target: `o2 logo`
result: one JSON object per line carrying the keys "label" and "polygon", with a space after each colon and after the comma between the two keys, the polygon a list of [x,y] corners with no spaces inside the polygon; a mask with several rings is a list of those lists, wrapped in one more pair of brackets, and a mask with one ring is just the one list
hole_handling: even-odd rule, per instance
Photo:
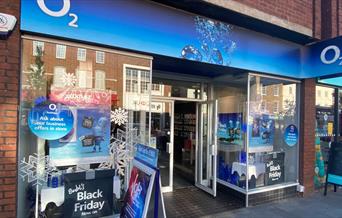
{"label": "o2 logo", "polygon": [[[338,64],[338,65],[342,65],[342,60],[340,48],[335,45],[330,45],[323,49],[320,55],[320,57],[321,61],[325,64],[332,64],[339,60],[340,60]],[[332,54],[328,56],[327,54],[328,52]]]}
{"label": "o2 logo", "polygon": [[[37,0],[38,5],[43,12],[50,16],[55,17],[61,17],[66,15],[70,10],[70,0],[63,0],[63,7],[59,11],[55,11],[51,10],[46,6],[45,1],[46,0]],[[73,13],[69,13],[69,16],[73,19],[69,22],[68,26],[76,28],[78,27],[77,20],[78,22],[78,17],[77,15]]]}

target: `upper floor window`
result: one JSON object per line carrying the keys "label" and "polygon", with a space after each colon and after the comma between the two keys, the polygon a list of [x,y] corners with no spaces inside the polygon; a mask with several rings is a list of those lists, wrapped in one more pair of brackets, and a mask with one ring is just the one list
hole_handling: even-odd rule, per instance
{"label": "upper floor window", "polygon": [[140,85],[141,83],[140,89],[141,87],[141,93],[148,93],[148,88],[150,80],[150,72],[145,70],[144,70],[139,71],[141,72],[141,77],[140,81],[141,79]]}
{"label": "upper floor window", "polygon": [[138,93],[138,75],[138,70],[136,69],[130,68],[126,68],[126,82],[125,80],[126,88],[126,92]]}
{"label": "upper floor window", "polygon": [[273,113],[278,113],[279,111],[279,102],[274,102],[273,107]]}
{"label": "upper floor window", "polygon": [[101,51],[96,51],[96,63],[103,64],[105,63],[105,53]]}
{"label": "upper floor window", "polygon": [[86,61],[86,49],[82,48],[78,48],[77,53],[77,60],[80,61]]}
{"label": "upper floor window", "polygon": [[40,49],[41,52],[44,52],[44,42],[38,41],[33,41],[33,56],[38,56],[38,50]]}
{"label": "upper floor window", "polygon": [[66,57],[66,46],[64,45],[58,45],[57,43],[56,48],[56,58],[59,59],[65,59]]}
{"label": "upper floor window", "polygon": [[274,96],[279,96],[279,87],[280,86],[276,85],[274,87],[274,91],[273,89],[274,93],[273,92]]}
{"label": "upper floor window", "polygon": [[96,70],[95,73],[95,88],[98,89],[105,90],[105,73],[104,71]]}
{"label": "upper floor window", "polygon": [[57,66],[55,67],[54,68],[53,81],[53,85],[56,87],[65,87],[65,83],[64,83],[63,79],[65,76],[66,72],[66,68],[61,66]]}
{"label": "upper floor window", "polygon": [[261,95],[266,95],[266,86],[262,85],[261,86]]}
{"label": "upper floor window", "polygon": [[77,70],[78,86],[81,88],[91,88],[93,87],[92,82],[92,71],[82,70]]}

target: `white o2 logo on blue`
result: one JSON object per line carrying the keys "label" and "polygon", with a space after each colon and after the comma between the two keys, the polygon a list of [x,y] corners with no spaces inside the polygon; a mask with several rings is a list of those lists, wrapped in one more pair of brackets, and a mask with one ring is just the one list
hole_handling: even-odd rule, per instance
{"label": "white o2 logo on blue", "polygon": [[[45,2],[45,0],[37,0],[38,5],[43,12],[48,15],[54,17],[62,17],[66,15],[70,10],[71,4],[70,5],[70,0],[63,0],[63,8],[57,11],[50,10],[46,5]],[[73,13],[69,13],[69,16],[73,18],[69,23],[68,25],[71,27],[73,27],[77,28],[78,27],[77,20],[78,22],[78,17],[77,15]]]}
{"label": "white o2 logo on blue", "polygon": [[[341,54],[341,52],[339,48],[335,45],[330,45],[323,49],[320,55],[320,57],[321,61],[325,64],[332,64],[336,62],[337,60],[341,60],[342,58],[340,54]],[[328,58],[327,55],[328,52],[332,52],[333,54],[333,56]],[[342,62],[340,62],[339,65],[342,65]]]}

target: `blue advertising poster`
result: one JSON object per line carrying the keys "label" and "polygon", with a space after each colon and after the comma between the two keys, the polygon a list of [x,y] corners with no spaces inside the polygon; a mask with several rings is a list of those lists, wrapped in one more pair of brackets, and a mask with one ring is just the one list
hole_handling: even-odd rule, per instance
{"label": "blue advertising poster", "polygon": [[72,88],[72,89],[51,88],[50,99],[68,105],[75,119],[74,124],[71,131],[65,136],[55,140],[49,141],[49,153],[51,161],[52,160],[56,166],[65,165],[99,163],[107,160],[109,156],[110,132],[111,92],[94,90]]}
{"label": "blue advertising poster", "polygon": [[291,147],[297,144],[298,140],[298,130],[296,126],[292,124],[290,125],[285,129],[284,136],[284,140],[287,145]]}
{"label": "blue advertising poster", "polygon": [[120,216],[122,218],[142,218],[146,217],[147,211],[149,204],[151,196],[152,190],[154,184],[155,172],[154,170],[144,165],[138,161],[134,160],[133,163],[133,168],[131,172],[128,189],[124,198],[124,201]]}
{"label": "blue advertising poster", "polygon": [[249,152],[266,152],[273,151],[274,135],[274,119],[272,116],[265,114],[261,114],[263,115],[254,115],[252,124],[250,125],[250,129],[249,136],[250,134],[249,148]]}
{"label": "blue advertising poster", "polygon": [[158,159],[158,149],[155,149],[155,148],[140,144],[137,144],[136,146],[137,150],[135,156],[137,158],[142,161],[146,162],[148,164],[153,167],[157,167]]}
{"label": "blue advertising poster", "polygon": [[217,135],[220,142],[221,143],[233,144],[237,144],[242,145],[241,135],[242,113],[221,113],[219,114],[218,115],[218,130]]}
{"label": "blue advertising poster", "polygon": [[72,130],[74,121],[74,117],[72,111],[66,106],[58,103],[48,102],[47,101],[34,106],[31,110],[29,114],[28,121],[28,125],[30,129],[34,134],[40,138],[48,140],[53,140],[62,138],[69,134]]}

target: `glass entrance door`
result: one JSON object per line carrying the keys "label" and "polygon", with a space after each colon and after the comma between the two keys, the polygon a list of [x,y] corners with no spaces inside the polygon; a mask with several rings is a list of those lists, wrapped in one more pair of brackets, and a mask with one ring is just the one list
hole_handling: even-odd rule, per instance
{"label": "glass entrance door", "polygon": [[214,196],[216,196],[216,185],[217,151],[217,100],[215,100],[197,104],[197,133],[196,160],[196,169],[195,182],[196,186]]}
{"label": "glass entrance door", "polygon": [[162,186],[162,192],[169,192],[173,190],[173,139],[174,105],[174,101],[161,101],[153,100],[151,107],[151,146],[155,147],[159,150],[158,167],[160,170],[160,174]]}

